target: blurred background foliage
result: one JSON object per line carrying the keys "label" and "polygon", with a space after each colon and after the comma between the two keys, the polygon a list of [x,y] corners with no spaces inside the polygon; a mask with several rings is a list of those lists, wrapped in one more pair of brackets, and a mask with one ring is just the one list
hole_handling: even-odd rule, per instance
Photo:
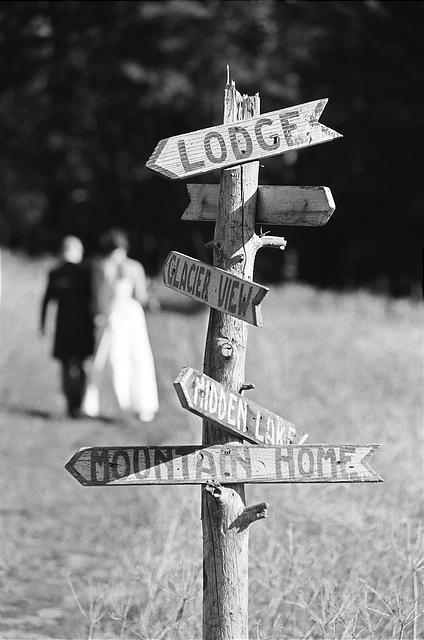
{"label": "blurred background foliage", "polygon": [[[206,260],[204,243],[212,238],[212,225],[181,223],[180,218],[188,201],[184,182],[169,182],[144,167],[159,139],[220,123],[227,63],[240,92],[260,93],[262,113],[326,96],[330,100],[320,121],[345,135],[342,140],[263,161],[260,176],[261,184],[329,185],[338,208],[325,228],[281,228],[292,251],[267,253],[258,260],[258,277],[269,281],[295,277],[317,285],[350,288],[363,286],[397,295],[416,295],[421,283],[421,200],[419,196],[422,165],[417,156],[423,144],[423,114],[424,76],[420,67],[424,2],[366,0],[353,2],[183,0],[86,2],[75,1],[0,2],[0,231],[2,244],[34,253],[54,250],[65,233],[80,235],[89,253],[96,250],[99,233],[112,224],[128,229],[132,242],[132,255],[141,259],[151,275],[157,272],[170,249],[180,250]],[[203,182],[219,182],[219,172],[197,179]]]}

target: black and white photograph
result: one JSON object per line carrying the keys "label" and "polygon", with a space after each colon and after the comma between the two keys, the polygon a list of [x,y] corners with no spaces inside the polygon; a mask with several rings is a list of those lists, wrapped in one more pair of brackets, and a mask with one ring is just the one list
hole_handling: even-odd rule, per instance
{"label": "black and white photograph", "polygon": [[424,640],[424,366],[422,150],[424,146],[423,0],[17,0],[0,2],[0,640]]}

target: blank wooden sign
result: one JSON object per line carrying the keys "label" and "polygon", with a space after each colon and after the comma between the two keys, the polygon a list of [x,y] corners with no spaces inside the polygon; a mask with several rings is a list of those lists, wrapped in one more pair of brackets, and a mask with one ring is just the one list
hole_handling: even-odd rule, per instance
{"label": "blank wooden sign", "polygon": [[[321,226],[327,223],[335,209],[335,204],[330,189],[323,186],[282,186],[262,185],[258,187],[256,210],[256,222],[269,225],[308,226]],[[187,190],[191,201],[183,214],[182,220],[204,222],[214,222],[218,212],[220,184],[187,184]]]}

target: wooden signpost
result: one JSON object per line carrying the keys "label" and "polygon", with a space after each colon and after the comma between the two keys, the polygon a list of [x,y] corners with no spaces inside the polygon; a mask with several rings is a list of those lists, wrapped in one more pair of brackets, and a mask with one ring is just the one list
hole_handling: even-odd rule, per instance
{"label": "wooden signpost", "polygon": [[216,445],[211,447],[179,446],[92,447],[80,449],[66,465],[66,469],[84,486],[180,484],[204,484],[211,481],[223,483],[308,483],[337,482],[378,482],[382,479],[369,465],[369,460],[380,445],[345,445],[312,444],[306,445],[271,446]]}
{"label": "wooden signpost", "polygon": [[203,418],[202,445],[176,446],[91,447],[78,450],[65,467],[84,486],[175,484],[202,484],[203,580],[203,640],[243,640],[248,638],[248,533],[250,524],[266,516],[267,503],[245,507],[245,485],[251,483],[379,482],[383,479],[370,467],[369,460],[380,446],[372,444],[303,444],[308,434],[298,437],[294,424],[244,397],[243,392],[254,386],[245,382],[245,362],[248,325],[262,326],[260,303],[269,289],[252,282],[256,252],[263,247],[285,248],[285,238],[255,234],[255,223],[317,226],[327,222],[336,207],[328,187],[258,186],[259,159],[339,138],[338,133],[318,122],[327,100],[318,100],[260,115],[259,96],[241,96],[228,78],[225,90],[223,124],[161,140],[145,166],[171,179],[184,178],[223,168],[220,185],[187,185],[191,201],[183,216],[183,220],[214,221],[213,266],[172,250],[164,263],[163,276],[166,285],[211,307],[206,342],[203,373],[189,367],[183,368],[174,385],[182,406]]}
{"label": "wooden signpost", "polygon": [[274,156],[290,150],[294,150],[326,142],[341,136],[335,131],[318,122],[328,100],[322,99],[278,110],[244,120],[243,125],[233,122],[164,139],[158,143],[146,166],[170,179],[180,179],[198,175],[218,169],[223,169],[242,163]]}
{"label": "wooden signpost", "polygon": [[213,308],[241,319],[255,326],[262,326],[262,317],[260,303],[269,289],[263,286],[235,276],[222,269],[216,268],[172,250],[164,262],[163,272],[163,279],[166,286],[174,290],[184,294],[198,301],[203,302]]}

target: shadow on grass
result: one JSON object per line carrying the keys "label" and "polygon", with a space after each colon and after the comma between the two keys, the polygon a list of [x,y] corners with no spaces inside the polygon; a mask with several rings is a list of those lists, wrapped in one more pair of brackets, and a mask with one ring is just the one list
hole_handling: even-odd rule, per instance
{"label": "shadow on grass", "polygon": [[194,300],[183,295],[179,295],[178,293],[170,292],[169,295],[161,295],[158,300],[160,305],[158,311],[167,313],[170,312],[192,315],[200,313],[205,309],[205,305],[201,302]]}
{"label": "shadow on grass", "polygon": [[56,420],[62,417],[52,412],[45,410],[34,408],[19,406],[14,406],[12,405],[5,408],[7,413],[24,415],[30,417],[39,418],[47,420]]}
{"label": "shadow on grass", "polygon": [[23,416],[29,418],[33,418],[50,422],[52,421],[62,424],[71,424],[78,425],[89,428],[98,426],[112,429],[116,427],[130,431],[141,426],[145,426],[152,423],[147,423],[140,420],[135,416],[118,416],[114,417],[98,416],[94,417],[82,414],[75,417],[71,417],[63,413],[54,412],[35,408],[12,405],[5,408],[4,413]]}
{"label": "shadow on grass", "polygon": [[80,422],[84,421],[90,423],[94,423],[99,422],[105,425],[111,425],[122,422],[118,419],[110,418],[101,416],[97,417],[93,417],[82,414],[72,417],[68,415],[42,409],[12,405],[6,408],[7,413],[22,415],[28,417],[43,419],[48,421],[52,420],[64,422]]}

